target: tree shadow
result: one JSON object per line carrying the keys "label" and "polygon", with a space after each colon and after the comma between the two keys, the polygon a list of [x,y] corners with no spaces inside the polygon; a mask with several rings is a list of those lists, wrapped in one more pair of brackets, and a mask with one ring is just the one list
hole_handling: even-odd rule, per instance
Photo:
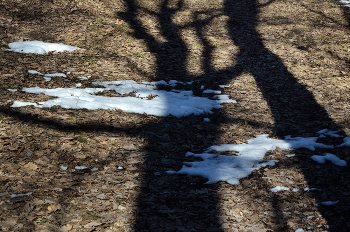
{"label": "tree shadow", "polygon": [[[142,8],[134,0],[125,0],[127,9],[124,13],[117,15],[129,23],[134,31],[134,36],[145,41],[149,49],[156,57],[156,80],[196,81],[191,85],[191,90],[197,95],[201,95],[201,85],[215,89],[240,75],[244,71],[252,74],[270,107],[276,123],[275,133],[282,138],[286,135],[301,136],[313,136],[318,131],[325,128],[336,130],[340,129],[332,120],[326,111],[315,100],[310,92],[294,78],[277,56],[267,49],[264,45],[261,37],[255,29],[260,6],[253,0],[226,0],[223,14],[229,17],[227,29],[232,40],[240,49],[236,63],[233,67],[218,71],[213,68],[211,62],[211,56],[213,49],[203,34],[202,30],[213,18],[201,20],[196,16],[201,12],[194,12],[196,20],[193,25],[204,47],[203,58],[205,74],[198,76],[190,75],[186,70],[186,59],[188,55],[188,49],[180,35],[180,27],[172,23],[172,18],[175,13],[182,8],[184,3],[180,0],[175,7],[168,7],[169,0],[163,0],[159,12],[151,12],[159,20],[161,31],[168,42],[160,43],[150,34],[146,30],[137,18],[137,12],[141,13]],[[216,193],[216,185],[203,185],[205,179],[197,177],[166,175],[166,171],[172,169],[179,170],[184,162],[190,159],[183,154],[188,151],[201,151],[215,143],[220,124],[227,119],[220,111],[215,111],[211,117],[214,119],[210,125],[203,123],[203,117],[192,116],[180,118],[172,117],[166,117],[159,122],[149,124],[140,128],[117,128],[106,125],[97,125],[96,130],[112,131],[134,135],[145,135],[148,140],[147,154],[145,158],[143,182],[141,187],[134,231],[223,231],[218,216],[218,197]],[[320,212],[325,216],[331,227],[332,231],[342,231],[348,228],[346,212],[349,208],[349,187],[342,181],[350,175],[347,170],[328,165],[321,169],[309,168],[314,165],[309,157],[316,153],[305,154],[305,151],[297,151],[300,166],[311,188],[322,188],[330,200],[341,200],[341,207],[335,208],[319,207]],[[277,217],[276,222],[284,226],[286,221],[280,216],[283,208],[276,198],[273,204]],[[324,194],[313,194],[317,202],[326,201]],[[350,152],[343,148],[338,148],[339,156],[343,157]],[[324,142],[338,142],[327,138]],[[79,130],[79,127],[72,127],[71,130]],[[339,134],[345,134],[342,130]]]}
{"label": "tree shadow", "polygon": [[[141,130],[152,132],[152,136],[148,137],[147,153],[144,166],[145,172],[137,206],[138,206],[134,231],[222,231],[218,217],[217,205],[218,201],[215,192],[215,185],[203,185],[205,178],[169,175],[165,172],[172,169],[178,170],[188,158],[184,158],[187,151],[200,151],[214,143],[220,122],[216,120],[209,126],[203,125],[203,117],[191,116],[182,118],[166,117],[159,123],[148,125]],[[190,87],[195,95],[201,95],[201,85],[214,87],[212,83],[216,81],[216,88],[220,84],[225,84],[225,79],[218,80],[215,76],[208,75],[208,68],[205,76],[197,77],[189,74],[186,69],[186,60],[188,56],[188,49],[180,34],[180,28],[174,24],[172,18],[183,6],[184,2],[181,0],[176,3],[174,7],[169,7],[170,1],[167,0],[160,2],[159,12],[150,12],[157,17],[162,34],[167,42],[159,42],[150,34],[146,30],[137,18],[145,10],[134,1],[125,1],[127,10],[117,16],[128,22],[134,31],[135,38],[144,40],[147,44],[148,48],[156,57],[156,80],[175,80],[185,82],[194,81]],[[220,113],[215,114],[220,118]],[[200,189],[201,194],[197,194]]]}
{"label": "tree shadow", "polygon": [[[326,128],[337,132],[344,137],[345,133],[332,120],[325,109],[316,102],[312,94],[302,85],[297,80],[287,69],[277,56],[267,49],[264,45],[261,37],[255,29],[256,25],[259,8],[255,0],[242,1],[236,0],[227,0],[225,3],[225,14],[229,16],[228,30],[231,37],[235,44],[239,46],[241,51],[238,56],[235,68],[252,74],[265,99],[268,103],[275,119],[276,126],[275,131],[276,135],[282,138],[287,135],[307,137],[312,136],[317,136],[317,132]],[[323,189],[323,194],[313,193],[316,202],[323,202],[331,199],[340,201],[342,203],[332,208],[319,205],[318,209],[327,220],[330,227],[331,231],[346,231],[349,227],[348,223],[349,197],[349,187],[340,179],[349,177],[349,171],[345,168],[338,167],[331,164],[317,168],[313,168],[315,165],[309,157],[314,154],[323,154],[326,150],[317,150],[308,154],[304,151],[297,150],[296,154],[298,158],[300,167],[310,187]],[[340,148],[330,151],[335,153],[340,157],[344,159],[348,156],[348,149]],[[342,143],[342,140],[337,140],[328,136],[320,142],[336,145]],[[337,173],[335,176],[331,173]]]}
{"label": "tree shadow", "polygon": [[[287,135],[308,137],[315,136],[320,129],[340,130],[339,134],[346,135],[332,120],[325,109],[316,102],[313,96],[287,69],[280,59],[264,46],[261,36],[256,30],[259,7],[258,3],[254,0],[243,1],[239,0],[225,0],[223,14],[229,17],[227,27],[228,32],[232,40],[240,49],[234,66],[222,71],[216,71],[211,66],[211,57],[212,49],[202,32],[203,28],[210,20],[198,20],[195,15],[201,12],[194,12],[196,20],[193,24],[201,41],[204,46],[203,59],[205,74],[198,76],[187,74],[185,61],[187,56],[187,48],[179,34],[179,28],[172,21],[172,17],[182,6],[183,2],[179,1],[176,8],[167,7],[169,1],[163,1],[160,12],[155,14],[160,23],[161,31],[168,41],[164,43],[159,43],[146,31],[137,19],[137,13],[141,10],[135,1],[125,1],[128,10],[118,15],[131,25],[135,32],[134,36],[145,41],[148,47],[157,57],[157,79],[189,81],[198,81],[205,86],[210,86],[213,90],[217,86],[235,78],[243,72],[247,72],[252,74],[271,110],[276,123],[275,134],[282,139]],[[185,222],[194,229],[203,229],[203,219],[202,214],[214,218],[218,216],[215,205],[216,203],[215,186],[210,187],[210,194],[206,196],[206,201],[209,205],[210,209],[201,209],[201,216],[196,209],[198,204],[204,200],[195,197],[188,208],[177,208],[169,202],[176,202],[178,205],[185,201],[183,197],[192,193],[182,183],[176,184],[176,179],[167,185],[167,177],[155,178],[154,173],[158,171],[152,164],[152,160],[162,159],[171,149],[161,154],[152,152],[159,149],[163,145],[157,141],[153,142],[150,139],[148,148],[149,152],[145,166],[146,173],[144,177],[146,182],[141,191],[139,199],[137,218],[135,226],[136,231],[156,230],[160,225],[169,226],[174,219],[181,223]],[[338,189],[340,183],[334,184],[331,173],[336,170],[346,177],[350,175],[345,169],[326,165],[325,169],[317,170],[317,178],[319,174],[326,183],[321,185],[327,196],[314,194],[317,203],[331,199],[340,199],[346,204],[348,188],[344,189],[343,194],[333,189]],[[305,152],[296,151],[301,167],[310,187],[319,188],[319,181],[315,181],[315,168],[306,168],[311,165],[310,156],[305,156]],[[339,231],[343,229],[345,224],[344,217],[337,217],[338,212],[319,206],[320,212],[324,215],[331,226],[331,231]],[[165,118],[163,123],[169,121],[167,129],[161,132],[158,137],[175,129],[173,119]],[[172,136],[166,148],[182,145],[179,139]],[[220,124],[216,124],[210,134],[215,137]],[[216,220],[209,228],[219,228],[220,223]],[[283,211],[275,201],[276,215]],[[338,155],[343,158],[347,151],[342,148]],[[340,143],[327,137],[325,143]],[[169,193],[169,188],[173,188],[170,199],[163,197]],[[215,140],[206,140],[206,147],[210,146]],[[151,222],[146,223],[151,213],[153,216]],[[283,227],[286,222],[275,222]],[[218,80],[217,75],[221,74],[224,78]],[[315,154],[325,152],[325,150],[313,152]],[[181,121],[186,124],[186,119],[176,119]],[[187,230],[191,227],[178,227]],[[198,93],[194,84],[193,91]],[[165,215],[161,210],[166,207]],[[198,144],[198,149],[205,148]],[[179,162],[183,161],[184,157],[180,157]],[[200,131],[198,136],[204,136]],[[150,198],[155,200],[150,202]]]}
{"label": "tree shadow", "polygon": [[343,13],[347,21],[347,27],[350,27],[350,8],[348,7],[342,7],[343,11]]}

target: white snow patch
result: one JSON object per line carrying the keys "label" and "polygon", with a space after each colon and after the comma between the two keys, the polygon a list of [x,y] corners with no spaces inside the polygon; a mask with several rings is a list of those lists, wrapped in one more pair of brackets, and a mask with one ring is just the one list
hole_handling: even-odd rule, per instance
{"label": "white snow patch", "polygon": [[289,191],[290,189],[290,188],[282,186],[277,186],[268,190],[272,192],[285,191]]}
{"label": "white snow patch", "polygon": [[[207,93],[208,95],[208,93],[221,94],[221,91],[214,90],[208,89],[206,90],[204,90],[203,93]],[[203,88],[205,87],[203,86],[202,86]]]}
{"label": "white snow patch", "polygon": [[15,92],[18,90],[16,89],[7,89],[8,91]]}
{"label": "white snow patch", "polygon": [[68,169],[68,166],[61,165],[60,168],[64,171]]}
{"label": "white snow patch", "polygon": [[329,160],[330,161],[334,164],[338,166],[346,166],[347,164],[348,163],[344,160],[342,160],[338,157],[333,154],[327,153],[326,152],[324,156],[316,155],[311,156],[311,160],[312,159],[318,163],[322,164],[325,163],[325,160]]}
{"label": "white snow patch", "polygon": [[51,81],[51,78],[46,76],[42,77],[44,78],[44,80],[48,82],[49,81]]}
{"label": "white snow patch", "polygon": [[92,172],[97,171],[98,171],[98,168],[92,168],[91,171],[94,171]]}
{"label": "white snow patch", "polygon": [[300,190],[297,188],[295,188],[291,191],[296,192]]}
{"label": "white snow patch", "polygon": [[67,76],[63,73],[59,73],[47,74],[43,74],[34,70],[28,70],[28,73],[33,74],[39,75],[43,75],[44,80],[48,81],[46,82],[51,81],[51,78],[54,77],[65,77]]}
{"label": "white snow patch", "polygon": [[12,107],[16,107],[29,106],[33,105],[34,106],[39,106],[35,103],[31,102],[27,102],[13,101],[14,103],[10,106]]}
{"label": "white snow patch", "polygon": [[[307,138],[286,136],[284,140],[280,140],[268,138],[268,134],[258,135],[255,138],[247,140],[247,144],[224,144],[211,146],[203,154],[195,154],[187,151],[186,156],[192,156],[201,158],[204,161],[190,162],[185,162],[183,167],[178,171],[168,171],[169,174],[184,174],[200,176],[208,179],[207,185],[213,183],[220,181],[225,181],[231,184],[239,184],[239,179],[249,176],[252,171],[268,165],[273,165],[279,161],[275,160],[264,160],[265,154],[269,151],[274,150],[278,147],[284,150],[291,150],[299,148],[306,148],[310,150],[314,150],[317,148],[333,148],[333,146],[315,142],[319,137],[311,137]],[[227,151],[233,151],[237,152],[236,156],[229,156],[212,154],[210,151],[224,152]]]}
{"label": "white snow patch", "polygon": [[295,230],[295,232],[303,232],[305,231],[301,228],[297,228],[299,229]]}
{"label": "white snow patch", "polygon": [[339,6],[343,7],[350,7],[350,1],[348,0],[339,0],[339,3],[343,4]]}
{"label": "white snow patch", "polygon": [[229,98],[229,95],[217,95],[217,100],[218,98],[217,102],[221,103],[219,104],[226,103],[236,103],[238,102]]}
{"label": "white snow patch", "polygon": [[349,146],[350,148],[350,137],[346,137],[343,139],[343,143],[337,147]]}
{"label": "white snow patch", "polygon": [[325,137],[327,135],[331,137],[343,137],[335,133],[341,132],[339,131],[341,130],[336,131],[332,131],[327,129],[324,129],[319,131],[316,133],[320,134],[320,137]]}
{"label": "white snow patch", "polygon": [[77,83],[76,86],[78,88],[82,86],[82,84],[81,83]]}
{"label": "white snow patch", "polygon": [[321,205],[330,206],[337,204],[339,201],[340,200],[336,201],[329,201],[321,202],[314,205],[319,206],[321,203]]}
{"label": "white snow patch", "polygon": [[43,76],[50,77],[65,77],[67,76],[63,73],[54,73],[52,74],[46,74]]}
{"label": "white snow patch", "polygon": [[28,73],[32,74],[41,75],[45,75],[37,71],[33,70],[28,70]]}
{"label": "white snow patch", "polygon": [[207,118],[202,119],[206,122],[210,122],[210,120],[211,119]]}
{"label": "white snow patch", "polygon": [[75,169],[79,170],[88,169],[88,167],[84,166],[75,166]]}
{"label": "white snow patch", "polygon": [[290,154],[292,155],[284,155],[289,158],[296,156],[295,155],[295,154]]}
{"label": "white snow patch", "polygon": [[50,52],[62,52],[66,51],[71,52],[79,48],[74,46],[70,46],[60,43],[61,44],[53,43],[47,43],[39,41],[25,41],[23,42],[14,42],[9,44],[10,49],[2,49],[5,51],[12,51],[22,53],[28,53],[43,54],[47,54]]}
{"label": "white snow patch", "polygon": [[79,77],[81,76],[77,77],[81,80],[88,80],[90,78],[88,77]]}
{"label": "white snow patch", "polygon": [[[71,88],[44,89],[39,87],[27,88],[23,88],[23,92],[34,93],[38,94],[43,93],[47,95],[57,97],[56,99],[52,99],[44,102],[39,102],[39,106],[34,103],[25,103],[14,101],[13,107],[19,107],[25,105],[34,105],[40,108],[49,108],[55,105],[59,105],[64,108],[80,109],[83,108],[91,110],[100,109],[119,109],[126,112],[143,114],[144,113],[159,116],[165,116],[172,115],[178,117],[184,117],[192,114],[197,115],[207,113],[212,113],[212,109],[218,108],[222,107],[220,103],[236,102],[223,95],[216,95],[220,98],[225,97],[220,100],[210,100],[209,98],[193,96],[192,91],[181,91],[178,93],[161,90],[157,90],[156,85],[164,82],[145,82],[141,84],[131,80],[124,81],[96,82],[92,83],[106,88],[93,88],[79,89],[75,87]],[[106,97],[93,95],[99,92],[107,91],[108,90],[114,91],[120,94],[128,94],[132,92],[136,93],[136,97],[127,96],[125,97]],[[173,81],[171,84],[174,85]]]}
{"label": "white snow patch", "polygon": [[11,194],[10,198],[11,196],[11,198],[20,197],[27,196],[32,194],[32,192],[28,192],[30,193],[22,194]]}

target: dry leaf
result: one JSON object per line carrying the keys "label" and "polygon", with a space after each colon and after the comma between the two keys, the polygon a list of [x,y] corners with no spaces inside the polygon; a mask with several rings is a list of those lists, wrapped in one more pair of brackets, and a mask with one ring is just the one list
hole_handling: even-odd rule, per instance
{"label": "dry leaf", "polygon": [[38,170],[38,167],[35,163],[31,162],[27,164],[22,167],[22,169],[26,170],[30,170],[35,171],[37,168]]}

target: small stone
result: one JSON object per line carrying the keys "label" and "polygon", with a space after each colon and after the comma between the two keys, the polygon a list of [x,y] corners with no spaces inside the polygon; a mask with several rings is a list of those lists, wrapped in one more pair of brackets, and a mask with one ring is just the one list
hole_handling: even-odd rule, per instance
{"label": "small stone", "polygon": [[72,229],[72,225],[68,224],[60,228],[60,231],[63,232],[67,232]]}
{"label": "small stone", "polygon": [[97,198],[102,200],[106,199],[106,195],[104,194],[100,194],[96,196]]}
{"label": "small stone", "polygon": [[137,150],[137,147],[133,144],[123,144],[122,147],[123,149],[128,150]]}
{"label": "small stone", "polygon": [[98,226],[102,224],[103,223],[97,222],[91,222],[87,224],[83,227],[86,228],[90,228]]}

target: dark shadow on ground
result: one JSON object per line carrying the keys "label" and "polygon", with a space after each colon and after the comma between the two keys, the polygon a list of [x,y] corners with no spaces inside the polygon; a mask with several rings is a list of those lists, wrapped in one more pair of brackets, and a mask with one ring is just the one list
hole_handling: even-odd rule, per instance
{"label": "dark shadow on ground", "polygon": [[342,7],[343,13],[347,21],[347,27],[350,27],[350,7]]}
{"label": "dark shadow on ground", "polygon": [[[240,52],[234,69],[251,73],[269,105],[273,114],[276,125],[276,135],[282,138],[287,135],[307,137],[312,136],[317,136],[316,132],[322,129],[339,130],[339,135],[346,135],[332,120],[325,109],[316,102],[313,96],[303,85],[299,84],[295,78],[287,69],[277,56],[267,49],[264,45],[261,37],[255,29],[257,22],[257,16],[259,12],[259,7],[255,0],[226,0],[225,5],[225,13],[229,18],[228,30],[234,43],[240,47]],[[350,214],[349,195],[350,191],[346,181],[341,181],[349,178],[350,174],[347,168],[336,166],[332,164],[322,165],[322,167],[315,167],[315,163],[309,157],[315,154],[321,155],[327,150],[317,150],[313,152],[303,150],[296,152],[299,161],[299,165],[308,182],[310,188],[318,188],[323,189],[323,192],[314,194],[315,202],[334,201],[339,200],[339,203],[332,207],[318,206],[321,213],[327,220],[330,227],[331,231],[348,231],[350,227],[349,222]],[[333,153],[342,158],[347,158],[350,149],[340,148],[327,151]],[[327,137],[320,142],[336,145],[342,143],[342,140]]]}
{"label": "dark shadow on ground", "polygon": [[[145,173],[143,179],[144,180],[138,201],[138,207],[134,231],[222,231],[217,212],[217,197],[215,191],[215,185],[203,185],[206,180],[196,177],[169,175],[165,172],[172,169],[179,170],[182,166],[184,161],[190,160],[184,156],[187,151],[200,151],[212,145],[216,138],[220,120],[214,120],[210,128],[206,128],[201,125],[203,121],[203,116],[192,116],[182,118],[166,117],[159,123],[148,125],[143,130],[152,131],[153,135],[148,137],[147,153],[144,165]],[[161,32],[168,42],[160,43],[150,34],[146,30],[137,18],[138,14],[142,14],[142,9],[135,0],[126,0],[127,11],[117,16],[128,22],[134,31],[134,36],[145,41],[150,51],[155,55],[157,60],[155,80],[174,80],[186,82],[196,81],[190,86],[195,95],[201,95],[200,89],[201,85],[214,89],[220,84],[225,84],[225,78],[218,79],[207,74],[201,77],[196,77],[189,74],[186,69],[187,47],[180,35],[180,28],[173,24],[172,19],[175,13],[183,7],[183,0],[178,1],[175,7],[169,7],[169,1],[159,1],[160,9],[158,13],[152,12],[156,16],[160,25]],[[202,194],[197,194],[200,189]],[[215,81],[216,86],[212,86]]]}

